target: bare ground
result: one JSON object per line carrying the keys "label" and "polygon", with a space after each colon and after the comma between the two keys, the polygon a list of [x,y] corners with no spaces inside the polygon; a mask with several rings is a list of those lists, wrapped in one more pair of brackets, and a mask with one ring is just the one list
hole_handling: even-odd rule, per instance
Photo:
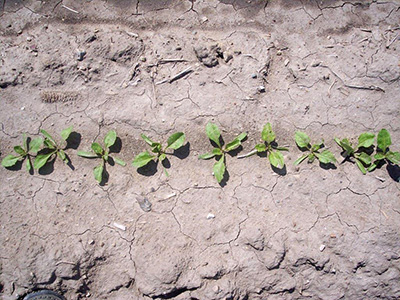
{"label": "bare ground", "polygon": [[[168,178],[159,166],[141,174],[132,167],[109,166],[109,183],[100,187],[94,180],[92,170],[96,163],[76,156],[76,149],[67,149],[74,171],[58,160],[41,174],[30,175],[24,170],[1,170],[0,213],[0,295],[2,299],[19,299],[32,290],[47,288],[60,292],[68,299],[329,299],[400,299],[400,190],[397,170],[382,168],[364,176],[349,162],[327,170],[316,164],[293,167],[293,161],[301,154],[292,141],[295,130],[305,130],[315,141],[323,138],[338,158],[339,150],[332,137],[351,137],[354,141],[361,132],[387,128],[391,133],[395,151],[400,148],[399,54],[400,4],[396,1],[171,1],[33,1],[3,0],[0,4],[0,37],[1,157],[9,154],[25,132],[34,138],[42,128],[54,133],[73,124],[78,149],[89,149],[91,142],[101,139],[108,130],[116,129],[121,139],[120,157],[128,161],[145,148],[141,133],[163,141],[171,132],[184,131],[189,142],[186,155],[171,158]],[[249,151],[259,139],[261,128],[267,122],[272,122],[280,145],[289,145],[286,174],[275,174],[264,157],[239,158],[227,156],[229,179],[223,187],[217,184],[211,173],[213,161],[198,161],[197,155],[212,149],[203,129],[208,121],[218,123],[226,140],[243,131],[250,133],[242,152]],[[204,63],[218,64],[209,68],[199,61],[194,49],[213,48]],[[136,199],[146,196],[152,204],[152,212],[143,212]],[[163,82],[189,67],[193,72],[173,82]],[[86,53],[79,61],[78,51]]]}

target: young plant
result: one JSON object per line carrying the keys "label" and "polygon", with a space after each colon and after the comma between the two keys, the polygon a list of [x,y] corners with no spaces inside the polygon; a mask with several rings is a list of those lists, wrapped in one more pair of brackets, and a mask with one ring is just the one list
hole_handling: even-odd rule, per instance
{"label": "young plant", "polygon": [[71,126],[61,131],[60,135],[62,140],[61,145],[46,131],[42,129],[39,131],[45,136],[44,143],[45,147],[46,148],[42,149],[43,153],[38,154],[35,159],[34,164],[34,169],[39,169],[43,167],[50,159],[53,155],[57,156],[64,161],[67,165],[70,161],[70,160],[64,151],[67,145],[67,140],[71,133],[73,128],[72,126]]}
{"label": "young plant", "polygon": [[113,164],[113,161],[121,166],[125,166],[127,164],[123,160],[110,156],[110,147],[114,145],[117,138],[117,134],[115,130],[110,130],[104,138],[104,148],[99,143],[95,142],[91,144],[91,148],[93,152],[78,151],[76,155],[87,158],[101,158],[101,163],[93,169],[94,177],[99,183],[106,179],[106,162]]}
{"label": "young plant", "polygon": [[386,129],[381,129],[377,137],[377,146],[376,153],[374,156],[375,160],[372,165],[368,168],[368,171],[372,171],[378,167],[378,166],[382,165],[387,162],[387,163],[391,163],[396,165],[400,165],[400,152],[393,152],[389,150],[389,146],[392,144],[391,139],[391,137],[389,133]]}
{"label": "young plant", "polygon": [[217,162],[213,165],[213,173],[219,184],[221,182],[224,176],[226,170],[225,161],[225,154],[236,149],[241,146],[241,142],[247,137],[247,133],[242,133],[237,136],[234,140],[229,143],[225,145],[221,144],[220,139],[221,135],[218,126],[210,122],[206,126],[206,133],[210,140],[215,143],[217,147],[216,147],[209,153],[204,154],[199,156],[199,159],[209,159],[215,157],[217,158]]}
{"label": "young plant", "polygon": [[30,140],[29,141],[25,134],[23,136],[23,145],[21,146],[19,145],[14,147],[14,150],[17,156],[10,154],[3,158],[2,163],[1,161],[2,166],[7,168],[15,165],[18,161],[22,161],[26,159],[26,167],[28,172],[32,170],[32,162],[33,154],[37,154],[43,142],[43,141],[40,137]]}
{"label": "young plant", "polygon": [[261,139],[265,142],[255,145],[254,150],[244,155],[237,157],[242,158],[247,157],[253,155],[257,153],[266,153],[272,166],[279,169],[283,168],[285,164],[283,154],[279,151],[288,151],[288,149],[284,147],[279,147],[275,141],[277,135],[273,131],[270,123],[267,123],[263,128],[261,135]]}
{"label": "young plant", "polygon": [[358,145],[354,148],[347,138],[340,140],[338,138],[334,138],[335,141],[343,150],[344,161],[349,160],[347,161],[355,162],[360,170],[364,175],[367,173],[367,169],[371,164],[371,158],[369,154],[364,151],[369,148],[374,144],[375,134],[371,133],[362,133],[358,139]]}
{"label": "young plant", "polygon": [[[165,152],[169,149],[176,150],[183,146],[185,139],[185,134],[182,132],[176,132],[170,136],[167,140],[167,145],[163,150],[162,144],[158,142],[154,142],[145,135],[141,134],[142,139],[151,147],[152,154],[147,151],[142,152],[135,156],[134,161],[133,159],[132,165],[137,168],[140,168],[146,165],[151,161],[155,161],[155,162],[159,161],[163,162],[167,157],[167,155],[172,155],[172,153]],[[164,166],[164,171],[167,176],[169,175]]]}
{"label": "young plant", "polygon": [[295,166],[299,164],[307,158],[309,163],[312,163],[316,158],[323,164],[331,164],[329,163],[335,164],[336,160],[334,156],[330,151],[326,149],[321,152],[318,151],[325,146],[323,140],[319,143],[311,145],[310,143],[311,141],[307,134],[298,130],[295,134],[295,141],[298,147],[303,151],[308,151],[309,153],[303,155],[294,162]]}

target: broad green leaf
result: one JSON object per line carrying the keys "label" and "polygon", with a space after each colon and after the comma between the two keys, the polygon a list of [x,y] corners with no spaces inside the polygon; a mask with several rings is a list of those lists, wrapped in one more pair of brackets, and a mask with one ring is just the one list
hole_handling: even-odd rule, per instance
{"label": "broad green leaf", "polygon": [[383,152],[379,152],[375,154],[374,157],[376,160],[382,160],[386,158],[385,154],[381,153]]}
{"label": "broad green leaf", "polygon": [[68,161],[68,159],[64,151],[62,150],[61,150],[57,152],[57,154],[66,164]]}
{"label": "broad green leaf", "polygon": [[48,139],[54,144],[52,145],[56,145],[56,142],[50,134],[46,131],[42,129],[39,131]]}
{"label": "broad green leaf", "polygon": [[47,138],[45,138],[44,143],[45,146],[50,149],[56,149],[56,145],[50,140]]}
{"label": "broad green leaf", "polygon": [[368,133],[363,133],[359,136],[358,141],[358,146],[356,147],[360,148],[361,147],[368,148],[373,145],[375,137],[375,134],[366,132]]}
{"label": "broad green leaf", "polygon": [[284,158],[282,154],[278,151],[271,151],[269,155],[269,160],[271,164],[275,167],[280,169],[284,167]]}
{"label": "broad green leaf", "polygon": [[122,160],[118,158],[114,157],[113,156],[114,161],[118,164],[122,166],[126,166],[126,162],[125,162]]}
{"label": "broad green leaf", "polygon": [[360,160],[356,159],[355,160],[356,164],[360,170],[364,175],[366,174],[366,170],[363,164]]}
{"label": "broad green leaf", "polygon": [[32,166],[29,156],[26,160],[26,168],[28,172],[31,171],[32,167]]}
{"label": "broad green leaf", "polygon": [[218,147],[222,148],[221,147],[220,140],[220,132],[218,126],[210,122],[206,124],[206,133],[210,140],[214,141]]}
{"label": "broad green leaf", "polygon": [[159,159],[161,162],[166,159],[166,154],[162,153],[159,157]]}
{"label": "broad green leaf", "polygon": [[167,148],[173,149],[175,150],[181,147],[182,147],[183,144],[185,140],[185,134],[182,132],[178,132],[173,134],[168,138],[167,143]]}
{"label": "broad green leaf", "polygon": [[310,139],[306,133],[299,131],[298,130],[295,134],[295,141],[297,145],[301,148],[310,148]]}
{"label": "broad green leaf", "polygon": [[382,130],[378,133],[377,140],[378,148],[382,150],[384,152],[386,152],[388,147],[391,145],[391,137],[389,133],[386,129],[380,129]]}
{"label": "broad green leaf", "polygon": [[214,164],[213,169],[214,175],[218,182],[219,183],[221,182],[223,178],[225,173],[225,169],[224,156],[223,156]]}
{"label": "broad green leaf", "polygon": [[103,153],[103,149],[99,143],[93,142],[95,143],[92,143],[91,147],[93,151],[97,154],[101,156]]}
{"label": "broad green leaf", "polygon": [[117,134],[115,130],[110,130],[107,134],[104,139],[104,144],[106,148],[110,148],[115,143],[117,136]]}
{"label": "broad green leaf", "polygon": [[222,150],[218,148],[214,148],[212,151],[212,153],[216,155],[216,156],[223,155],[223,151]]}
{"label": "broad green leaf", "polygon": [[199,157],[197,158],[201,159],[206,160],[211,158],[215,156],[217,154],[211,153],[204,153],[206,154],[199,155]]}
{"label": "broad green leaf", "polygon": [[386,157],[389,161],[393,163],[393,164],[400,165],[400,152],[395,152],[389,151],[386,155]]}
{"label": "broad green leaf", "polygon": [[367,168],[368,172],[371,172],[377,168],[377,162],[376,161],[369,167]]}
{"label": "broad green leaf", "polygon": [[262,140],[267,141],[265,142],[270,143],[274,141],[276,137],[275,133],[273,132],[272,127],[270,123],[268,123],[263,127],[262,134]]}
{"label": "broad green leaf", "polygon": [[162,149],[162,145],[159,143],[155,142],[151,145],[153,145],[152,148],[152,152],[155,153],[160,153]]}
{"label": "broad green leaf", "polygon": [[41,154],[37,155],[34,161],[34,167],[35,169],[39,169],[43,167],[47,162],[50,158],[55,152],[54,151],[46,154]]}
{"label": "broad green leaf", "polygon": [[275,149],[281,151],[288,151],[290,150],[286,147],[277,147],[273,149]]}
{"label": "broad green leaf", "polygon": [[141,135],[142,139],[150,146],[153,146],[154,142],[147,137],[146,135],[142,134]]}
{"label": "broad green leaf", "polygon": [[372,160],[370,156],[366,153],[364,152],[360,152],[362,153],[358,153],[355,155],[356,159],[358,159],[363,163],[368,166],[371,164]]}
{"label": "broad green leaf", "polygon": [[132,163],[133,166],[137,168],[138,168],[142,167],[146,165],[152,160],[156,157],[152,155],[147,151],[144,152],[140,153],[134,158],[134,159]]}
{"label": "broad green leaf", "polygon": [[97,166],[93,169],[94,176],[96,180],[100,183],[102,182],[103,175],[104,169],[104,167],[102,163],[101,165]]}
{"label": "broad green leaf", "polygon": [[345,155],[347,156],[351,156],[354,152],[355,151],[352,147],[348,139],[342,139],[341,141],[335,138],[335,142],[345,151]]}
{"label": "broad green leaf", "polygon": [[244,132],[240,134],[236,137],[237,140],[242,141],[247,137],[247,133]]}
{"label": "broad green leaf", "polygon": [[321,163],[325,164],[334,163],[336,162],[336,159],[334,155],[328,150],[325,150],[320,153],[314,153]]}
{"label": "broad green leaf", "polygon": [[227,152],[231,151],[237,148],[241,145],[241,141],[237,139],[234,139],[234,140],[226,145],[225,150]]}
{"label": "broad green leaf", "polygon": [[82,157],[89,158],[95,158],[99,157],[98,155],[92,152],[78,151],[77,150],[77,155]]}
{"label": "broad green leaf", "polygon": [[67,128],[63,130],[62,130],[60,134],[62,139],[65,141],[67,140],[71,133],[73,129],[73,126],[71,126]]}
{"label": "broad green leaf", "polygon": [[294,163],[294,165],[298,165],[299,164],[303,161],[308,157],[308,154],[304,154],[306,155],[303,155],[297,159]]}
{"label": "broad green leaf", "polygon": [[324,143],[323,139],[320,143],[313,144],[311,148],[312,153],[313,152],[318,151],[321,147],[322,149],[322,147]]}
{"label": "broad green leaf", "polygon": [[258,152],[263,152],[267,151],[267,148],[265,144],[257,144],[255,147],[255,148],[257,151]]}
{"label": "broad green leaf", "polygon": [[29,145],[29,152],[33,153],[37,153],[39,150],[43,142],[42,138],[38,137],[39,138],[32,139]]}
{"label": "broad green leaf", "polygon": [[22,156],[25,156],[26,154],[25,150],[20,146],[15,146],[14,149],[14,151],[18,154]]}
{"label": "broad green leaf", "polygon": [[14,165],[15,165],[20,158],[21,157],[17,157],[13,155],[10,154],[3,158],[3,159],[1,163],[2,166],[8,168],[6,167],[10,167]]}

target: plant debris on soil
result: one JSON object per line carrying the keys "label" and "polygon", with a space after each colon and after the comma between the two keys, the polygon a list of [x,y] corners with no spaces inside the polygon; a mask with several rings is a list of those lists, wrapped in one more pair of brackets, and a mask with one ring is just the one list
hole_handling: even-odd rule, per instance
{"label": "plant debris on soil", "polygon": [[[364,132],[378,133],[383,127],[391,134],[392,146],[383,150],[384,154],[400,150],[400,64],[400,4],[394,1],[293,1],[233,0],[63,1],[3,0],[0,4],[0,160],[13,152],[13,146],[21,144],[23,133],[33,139],[40,137],[42,129],[58,136],[63,129],[73,127],[64,150],[72,164],[67,168],[61,158],[53,160],[33,173],[26,172],[22,161],[7,169],[1,167],[0,214],[0,299],[22,299],[30,292],[45,289],[54,290],[69,299],[305,299],[400,299],[400,202],[399,167],[387,161],[365,175],[352,163],[337,163],[335,167],[322,168],[317,163],[295,166],[294,162],[301,154],[293,142],[294,131],[306,132],[311,141],[321,141],[338,159],[341,149],[332,138],[357,145],[357,137]],[[107,133],[115,130],[119,134],[109,151],[126,163],[145,150],[141,134],[163,142],[175,132],[185,132],[185,144],[167,158],[172,167],[169,176],[161,170],[170,168],[152,161],[137,170],[130,165],[107,169],[108,181],[100,186],[93,178],[93,168],[97,162],[77,156],[77,149],[88,150],[93,143],[102,143]],[[241,142],[245,154],[261,142],[260,133],[267,122],[271,123],[281,146],[290,145],[283,153],[285,168],[274,170],[262,154],[239,160],[235,151],[226,154],[225,184],[219,185],[212,173],[214,160],[199,161],[197,157],[212,148],[203,128],[210,122],[217,125],[226,141],[231,141],[244,131],[249,137]]]}

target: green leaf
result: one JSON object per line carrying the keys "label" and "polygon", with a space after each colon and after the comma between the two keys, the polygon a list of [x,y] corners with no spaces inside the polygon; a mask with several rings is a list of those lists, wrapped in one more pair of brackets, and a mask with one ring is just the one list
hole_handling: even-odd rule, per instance
{"label": "green leaf", "polygon": [[360,160],[356,159],[355,160],[356,164],[360,170],[364,175],[366,174],[366,170],[363,164]]}
{"label": "green leaf", "polygon": [[260,144],[262,143],[258,144],[255,146],[255,148],[257,151],[258,152],[263,152],[267,151],[267,148],[265,144]]}
{"label": "green leaf", "polygon": [[308,154],[304,154],[306,155],[303,155],[297,159],[294,163],[294,165],[298,165],[299,164],[303,161],[308,157]]}
{"label": "green leaf", "polygon": [[46,131],[42,129],[39,131],[49,140],[54,144],[52,145],[56,145],[56,143],[52,136]]}
{"label": "green leaf", "polygon": [[335,163],[336,161],[336,159],[334,155],[328,150],[325,150],[320,153],[314,153],[317,158],[318,158],[320,162],[324,164]]}
{"label": "green leaf", "polygon": [[38,137],[39,138],[32,139],[29,145],[29,152],[36,153],[38,152],[43,142],[42,138]]}
{"label": "green leaf", "polygon": [[107,134],[104,139],[104,144],[106,148],[110,148],[115,143],[117,136],[117,134],[115,130],[110,130]]}
{"label": "green leaf", "polygon": [[109,155],[109,151],[108,150],[104,151],[103,157],[102,155],[103,160],[108,161]]}
{"label": "green leaf", "polygon": [[99,155],[102,156],[102,155],[104,151],[100,144],[95,142],[93,143],[92,143],[91,147],[94,152]]}
{"label": "green leaf", "polygon": [[241,144],[241,142],[245,137],[246,139],[247,133],[241,133],[241,134],[237,136],[234,140],[226,145],[225,150],[228,152],[237,149]]}
{"label": "green leaf", "polygon": [[166,159],[166,155],[167,154],[163,153],[159,156],[159,159],[161,162]]}
{"label": "green leaf", "polygon": [[89,158],[96,158],[100,156],[92,152],[78,151],[77,150],[77,155],[82,157]]}
{"label": "green leaf", "polygon": [[14,151],[18,154],[22,156],[25,156],[26,154],[25,150],[20,146],[15,146],[14,149]]}
{"label": "green leaf", "polygon": [[166,148],[174,149],[175,150],[181,147],[182,147],[183,144],[185,140],[185,134],[182,132],[178,132],[173,134],[168,138],[167,142],[167,146]]}
{"label": "green leaf", "polygon": [[162,145],[160,143],[154,142],[152,148],[152,152],[155,153],[161,153],[162,147]]}
{"label": "green leaf", "polygon": [[378,133],[377,140],[378,148],[382,150],[384,152],[386,152],[388,147],[391,145],[391,137],[389,133],[386,129],[380,129],[382,130]]}
{"label": "green leaf", "polygon": [[283,168],[285,163],[284,162],[284,158],[282,154],[278,151],[271,151],[269,155],[269,160],[272,165],[277,168],[281,169]]}
{"label": "green leaf", "polygon": [[237,140],[242,141],[247,137],[247,133],[244,132],[240,134],[236,137]]}
{"label": "green leaf", "polygon": [[102,163],[101,165],[97,166],[93,169],[94,176],[96,180],[100,183],[102,182],[103,175],[104,169],[104,167]]}
{"label": "green leaf", "polygon": [[276,137],[275,133],[273,132],[272,127],[270,123],[268,123],[263,127],[262,134],[262,140],[267,141],[265,142],[270,143],[274,141]]}
{"label": "green leaf", "polygon": [[29,156],[26,160],[26,168],[28,172],[31,171],[32,167],[32,166]]}
{"label": "green leaf", "polygon": [[290,150],[286,147],[274,147],[274,149],[281,151],[288,151]]}
{"label": "green leaf", "polygon": [[214,148],[212,151],[213,154],[217,156],[222,155],[223,155],[223,151],[222,150],[218,148]]}
{"label": "green leaf", "polygon": [[311,151],[314,152],[318,151],[321,147],[322,149],[322,147],[324,143],[323,139],[320,143],[313,144],[311,148]]}
{"label": "green leaf", "polygon": [[221,182],[223,178],[225,173],[225,169],[224,156],[223,156],[214,164],[213,169],[214,175],[218,182],[219,183]]}
{"label": "green leaf", "polygon": [[56,145],[50,140],[47,138],[45,138],[44,143],[45,146],[50,149],[56,149]]}
{"label": "green leaf", "polygon": [[17,162],[20,158],[21,157],[17,157],[13,155],[10,154],[3,158],[3,159],[1,163],[3,167],[10,167],[16,164]]}
{"label": "green leaf", "polygon": [[221,145],[219,140],[220,138],[220,132],[218,126],[210,122],[206,124],[206,133],[210,140],[211,140],[217,144],[220,149],[221,147]]}
{"label": "green leaf", "polygon": [[366,132],[368,133],[363,133],[359,136],[358,141],[358,146],[356,147],[360,148],[361,147],[368,148],[373,145],[375,137],[375,134]]}
{"label": "green leaf", "polygon": [[134,159],[132,163],[133,166],[137,168],[138,168],[142,167],[146,165],[152,160],[156,157],[152,155],[147,151],[144,152],[140,153],[134,158]]}
{"label": "green leaf", "polygon": [[371,172],[377,168],[377,161],[376,161],[369,167],[367,168],[368,172]]}
{"label": "green leaf", "polygon": [[199,157],[197,158],[201,159],[206,160],[211,158],[217,155],[214,153],[204,153],[206,154],[199,155]]}
{"label": "green leaf", "polygon": [[386,158],[385,154],[381,152],[379,152],[375,154],[374,157],[376,160],[382,160]]}
{"label": "green leaf", "polygon": [[394,152],[390,151],[386,154],[386,158],[391,162],[394,164],[399,165],[400,163],[400,152]]}
{"label": "green leaf", "polygon": [[126,162],[125,162],[122,160],[118,158],[114,157],[113,156],[114,161],[118,164],[122,166],[126,166]]}
{"label": "green leaf", "polygon": [[62,139],[65,141],[67,140],[71,133],[73,129],[73,126],[71,126],[67,128],[63,130],[62,130],[60,134]]}
{"label": "green leaf", "polygon": [[54,151],[46,154],[41,154],[37,155],[34,161],[34,167],[35,169],[39,169],[43,167],[47,162],[50,158],[55,152]]}
{"label": "green leaf", "polygon": [[297,145],[301,148],[310,148],[310,139],[306,133],[299,131],[298,130],[295,134],[295,140]]}
{"label": "green leaf", "polygon": [[312,153],[308,155],[308,163],[312,163],[315,159],[315,157],[316,157],[314,153]]}
{"label": "green leaf", "polygon": [[371,156],[364,152],[360,152],[362,153],[358,153],[355,155],[356,159],[358,159],[363,163],[368,166],[370,165],[372,161]]}
{"label": "green leaf", "polygon": [[350,156],[354,153],[355,149],[353,149],[348,139],[343,139],[340,141],[337,139],[335,139],[336,143],[345,151],[345,157]]}
{"label": "green leaf", "polygon": [[66,164],[68,161],[68,159],[64,151],[62,150],[58,151],[57,150],[57,154]]}
{"label": "green leaf", "polygon": [[150,146],[153,146],[154,142],[147,137],[146,135],[142,134],[141,135],[142,139]]}

